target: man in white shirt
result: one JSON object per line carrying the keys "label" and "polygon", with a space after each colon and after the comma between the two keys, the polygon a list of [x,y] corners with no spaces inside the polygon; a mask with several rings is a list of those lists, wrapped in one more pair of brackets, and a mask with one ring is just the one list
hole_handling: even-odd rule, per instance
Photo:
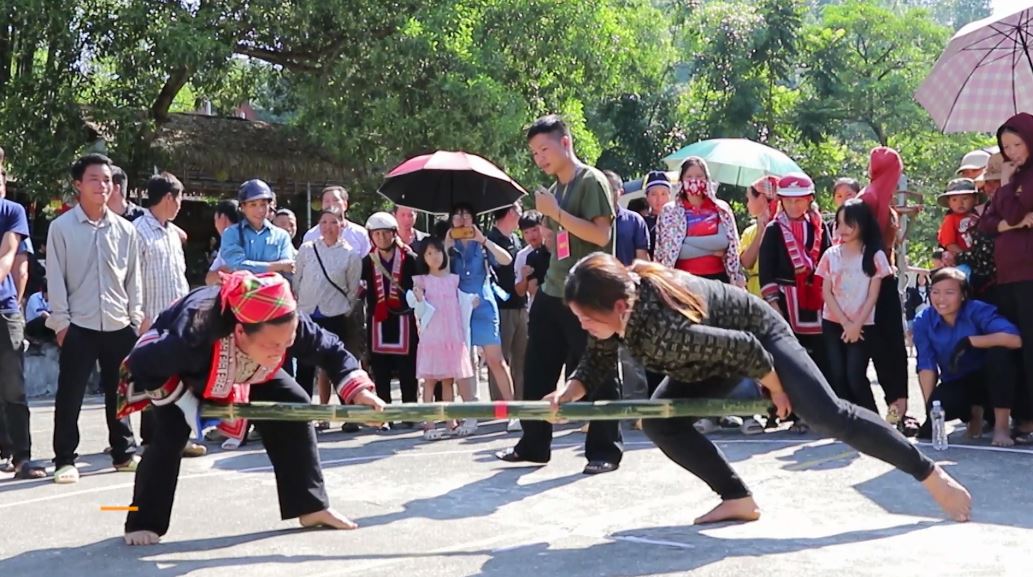
{"label": "man in white shirt", "polygon": [[119,366],[137,341],[137,331],[143,320],[141,275],[139,265],[139,237],[133,225],[110,210],[106,204],[112,189],[111,160],[102,155],[88,153],[72,165],[72,182],[77,194],[78,206],[51,221],[47,241],[47,291],[52,311],[45,324],[54,331],[61,353],[54,417],[55,483],[77,483],[80,477],[75,464],[80,439],[78,421],[89,376],[99,361],[112,463],[117,471],[135,472],[138,461],[136,442],[128,419],[117,419],[116,408]]}
{"label": "man in white shirt", "polygon": [[[351,221],[346,218],[341,233],[341,237],[356,250],[359,256],[363,257],[370,252],[371,246],[368,234],[364,227]],[[322,209],[336,205],[346,216],[349,205],[349,199],[347,191],[341,186],[335,186],[325,187],[322,192]],[[318,224],[304,234],[303,242],[318,240],[321,236]]]}

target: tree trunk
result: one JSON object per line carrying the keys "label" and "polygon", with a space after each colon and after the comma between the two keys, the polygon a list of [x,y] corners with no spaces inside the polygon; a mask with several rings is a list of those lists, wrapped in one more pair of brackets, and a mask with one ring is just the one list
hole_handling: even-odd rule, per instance
{"label": "tree trunk", "polygon": [[2,92],[10,80],[11,76],[11,65],[13,32],[13,24],[11,16],[8,11],[0,11],[0,92]]}
{"label": "tree trunk", "polygon": [[150,110],[152,119],[159,125],[168,121],[169,117],[169,110],[176,96],[190,78],[191,72],[189,68],[185,66],[181,66],[173,71],[158,95]]}

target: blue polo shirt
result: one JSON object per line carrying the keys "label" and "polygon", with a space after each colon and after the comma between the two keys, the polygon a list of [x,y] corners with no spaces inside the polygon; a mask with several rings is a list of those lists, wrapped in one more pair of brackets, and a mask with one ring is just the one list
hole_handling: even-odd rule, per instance
{"label": "blue polo shirt", "polygon": [[255,230],[245,219],[226,229],[221,238],[220,256],[231,270],[247,270],[254,273],[268,272],[269,263],[294,259],[294,250],[288,233],[265,220],[260,230]]}
{"label": "blue polo shirt", "polygon": [[615,257],[626,266],[631,265],[636,256],[636,250],[648,251],[650,247],[650,239],[648,226],[644,218],[640,214],[618,206],[616,220]]}
{"label": "blue polo shirt", "polygon": [[[25,251],[24,242],[29,235],[26,213],[22,206],[6,199],[0,199],[0,238],[12,232],[18,237],[19,248],[15,250],[19,253]],[[0,311],[7,313],[15,312],[20,310],[17,298],[17,291],[14,281],[13,275],[9,272],[0,284]]]}
{"label": "blue polo shirt", "polygon": [[968,376],[984,366],[985,350],[972,348],[960,359],[956,372],[952,372],[948,369],[953,351],[961,340],[970,336],[979,336],[996,333],[1019,335],[1017,327],[999,314],[996,307],[978,300],[966,300],[959,311],[955,324],[951,326],[946,323],[941,315],[931,306],[917,315],[913,327],[913,339],[917,353],[917,371],[932,370],[937,371],[941,382],[948,382]]}

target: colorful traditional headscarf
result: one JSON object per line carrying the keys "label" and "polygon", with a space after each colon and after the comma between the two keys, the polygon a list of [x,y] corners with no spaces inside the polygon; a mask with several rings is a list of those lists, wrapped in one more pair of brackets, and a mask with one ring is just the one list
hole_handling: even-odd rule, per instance
{"label": "colorful traditional headscarf", "polygon": [[264,273],[255,275],[248,271],[239,271],[229,274],[220,274],[222,281],[220,292],[222,310],[229,308],[240,322],[246,324],[256,324],[279,318],[296,311],[297,303],[291,291],[289,282],[282,276],[276,273]]}
{"label": "colorful traditional headscarf", "polygon": [[778,198],[779,182],[779,178],[771,175],[760,178],[751,185],[754,190],[764,195],[768,202],[769,213],[769,217],[773,218],[777,214],[779,203]]}

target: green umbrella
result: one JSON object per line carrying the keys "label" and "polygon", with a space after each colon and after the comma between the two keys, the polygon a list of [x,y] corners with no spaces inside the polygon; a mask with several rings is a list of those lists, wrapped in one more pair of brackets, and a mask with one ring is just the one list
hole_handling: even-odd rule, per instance
{"label": "green umbrella", "polygon": [[713,139],[698,142],[685,147],[663,159],[670,170],[678,170],[681,164],[687,157],[696,156],[703,158],[708,164],[712,181],[727,184],[746,187],[765,176],[784,176],[790,173],[803,173],[801,169],[791,158],[779,151],[762,144],[745,139]]}

